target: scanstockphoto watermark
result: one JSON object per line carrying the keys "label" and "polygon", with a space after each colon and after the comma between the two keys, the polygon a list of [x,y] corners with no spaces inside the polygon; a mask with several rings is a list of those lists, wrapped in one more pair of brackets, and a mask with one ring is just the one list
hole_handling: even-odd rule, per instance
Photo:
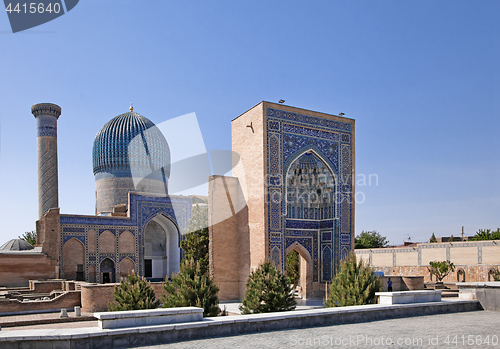
{"label": "scanstockphoto watermark", "polygon": [[5,10],[8,16],[12,31],[14,33],[26,30],[43,24],[53,20],[61,16],[70,11],[78,4],[79,0],[34,0],[20,1],[4,0]]}
{"label": "scanstockphoto watermark", "polygon": [[297,335],[291,335],[289,342],[290,346],[295,347],[368,347],[387,347],[391,346],[404,347],[419,347],[423,346],[442,347],[479,347],[486,346],[499,347],[499,336],[495,334],[491,335],[489,334],[483,335],[473,334],[451,335],[442,336],[438,335],[429,335],[425,337],[369,336],[360,334],[358,335],[351,335],[343,337],[339,337],[324,335],[320,337],[301,337]]}
{"label": "scanstockphoto watermark", "polygon": [[358,335],[351,335],[344,337],[338,337],[326,335],[319,337],[303,337],[296,335],[291,335],[289,339],[290,346],[295,347],[356,347],[369,347],[404,346],[415,347],[422,346],[429,343],[427,338],[394,337],[374,336],[369,336],[360,334]]}
{"label": "scanstockphoto watermark", "polygon": [[[286,205],[302,205],[310,207],[333,204],[339,204],[345,201],[351,203],[361,204],[365,202],[366,198],[366,193],[361,189],[368,186],[378,186],[379,180],[377,174],[358,174],[355,182],[352,176],[341,177],[337,180],[336,176],[329,174],[311,172],[311,173],[298,172],[292,173],[289,172],[285,178],[279,174],[269,174],[265,175],[264,183],[266,184],[267,196],[270,201],[276,204],[281,203],[284,201]],[[354,182],[356,185],[356,192],[352,191]],[[284,192],[275,189],[282,187]]]}

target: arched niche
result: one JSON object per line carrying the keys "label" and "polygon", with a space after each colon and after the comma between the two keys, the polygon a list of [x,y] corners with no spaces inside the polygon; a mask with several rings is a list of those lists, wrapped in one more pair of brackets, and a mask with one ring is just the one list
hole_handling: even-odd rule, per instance
{"label": "arched niche", "polygon": [[179,237],[180,237],[178,227],[169,218],[162,214],[158,214],[148,222],[144,230],[144,271],[143,275],[147,278],[160,279],[164,279],[172,274],[179,271],[180,257]]}
{"label": "arched niche", "polygon": [[63,270],[64,278],[69,280],[73,280],[84,281],[84,275],[85,253],[85,248],[82,242],[75,238],[71,238],[64,244],[63,249]]}
{"label": "arched niche", "polygon": [[286,172],[286,178],[285,182],[286,188],[285,204],[286,210],[286,219],[317,220],[332,219],[336,217],[336,213],[335,204],[337,200],[336,179],[334,172],[328,164],[318,153],[311,149],[299,154],[289,165]]}
{"label": "arched niche", "polygon": [[130,258],[126,257],[120,263],[120,278],[126,277],[133,272],[135,268],[135,264],[134,263]]}
{"label": "arched niche", "polygon": [[135,239],[133,235],[130,231],[124,231],[126,232],[121,233],[118,239],[118,247],[119,253],[135,253]]}
{"label": "arched niche", "polygon": [[107,254],[105,253],[115,254],[116,252],[116,238],[114,234],[108,230],[107,230],[100,234],[99,239],[99,243],[98,247],[100,255],[101,254]]}

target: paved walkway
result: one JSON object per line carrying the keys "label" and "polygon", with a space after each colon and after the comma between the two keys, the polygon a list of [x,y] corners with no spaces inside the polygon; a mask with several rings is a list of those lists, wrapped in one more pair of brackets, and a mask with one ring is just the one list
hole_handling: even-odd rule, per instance
{"label": "paved walkway", "polygon": [[326,348],[330,347],[345,348],[472,348],[500,348],[500,312],[476,311],[472,312],[434,315],[386,320],[363,323],[277,331],[218,338],[197,340],[154,346],[140,347],[144,349],[167,349],[196,348],[218,349],[293,348]]}

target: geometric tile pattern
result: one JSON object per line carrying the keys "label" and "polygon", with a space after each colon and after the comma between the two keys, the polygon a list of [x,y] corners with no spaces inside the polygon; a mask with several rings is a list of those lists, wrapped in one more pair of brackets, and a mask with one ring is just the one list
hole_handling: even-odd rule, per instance
{"label": "geometric tile pattern", "polygon": [[[60,214],[60,232],[61,236],[59,266],[60,270],[63,271],[63,245],[72,238],[80,240],[85,247],[85,275],[88,275],[88,268],[94,265],[97,275],[99,275],[101,262],[107,258],[114,262],[116,269],[116,275],[120,275],[120,262],[125,258],[130,258],[135,264],[135,269],[140,275],[144,275],[143,254],[144,231],[147,224],[158,215],[163,215],[172,221],[180,233],[180,241],[184,236],[184,232],[188,225],[188,221],[191,216],[192,201],[191,197],[148,196],[130,193],[130,217],[87,216]],[[98,253],[98,247],[99,239],[97,238],[97,252],[88,253],[88,232],[94,230],[98,236],[106,231],[114,235],[116,244],[115,253]],[[130,232],[135,237],[135,253],[119,253],[119,235],[126,231]]]}
{"label": "geometric tile pattern", "polygon": [[[267,107],[267,185],[269,258],[275,262],[281,261],[282,271],[285,266],[285,252],[288,247],[296,243],[301,244],[311,255],[313,262],[313,282],[330,282],[341,258],[349,253],[352,230],[351,214],[353,202],[352,197],[352,136],[351,124]],[[314,199],[326,197],[326,193],[330,193],[332,200],[326,203],[293,205],[288,202],[290,191],[287,182],[292,183],[294,175],[299,177],[297,192],[299,196],[305,193]],[[279,200],[277,195],[284,195]]]}

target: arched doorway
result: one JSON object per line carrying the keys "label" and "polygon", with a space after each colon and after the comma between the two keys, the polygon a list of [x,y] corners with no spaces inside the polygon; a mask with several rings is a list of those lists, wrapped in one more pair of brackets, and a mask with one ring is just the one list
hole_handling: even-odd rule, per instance
{"label": "arched doorway", "polygon": [[[466,275],[464,269],[460,268],[459,270],[458,268],[457,275],[457,282],[465,282],[465,279]],[[461,279],[463,280],[460,280]]]}
{"label": "arched doorway", "polygon": [[111,259],[107,258],[106,258],[101,262],[100,267],[100,273],[101,283],[114,283],[116,279],[115,278],[115,264]]}
{"label": "arched doorway", "polygon": [[176,225],[168,218],[164,214],[159,214],[149,221],[145,228],[144,239],[144,277],[151,279],[162,280],[174,273],[179,271],[180,258],[179,231]]}
{"label": "arched doorway", "polygon": [[301,291],[299,295],[304,299],[313,298],[313,268],[312,259],[307,249],[297,242],[295,242],[286,249],[286,256],[294,249],[299,255],[299,286]]}

